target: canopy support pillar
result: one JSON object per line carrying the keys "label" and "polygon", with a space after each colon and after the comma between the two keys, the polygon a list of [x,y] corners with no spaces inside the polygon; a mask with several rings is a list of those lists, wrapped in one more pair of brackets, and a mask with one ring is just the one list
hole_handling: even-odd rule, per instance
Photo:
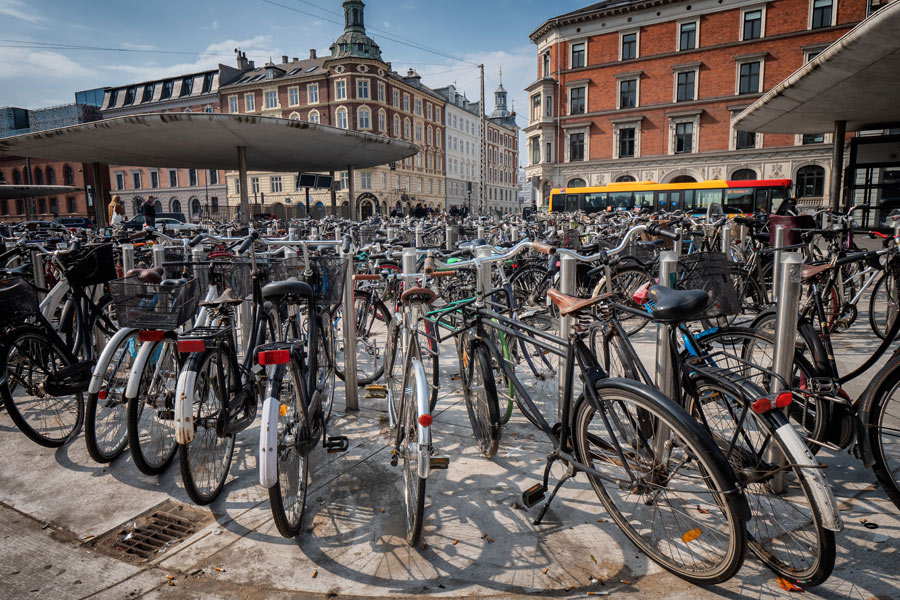
{"label": "canopy support pillar", "polygon": [[240,219],[242,224],[249,224],[249,213],[248,179],[247,175],[246,146],[238,146],[237,149],[239,169],[240,210]]}
{"label": "canopy support pillar", "polygon": [[[98,230],[101,231],[109,224],[107,221],[107,191],[103,189],[102,180],[101,164],[96,162],[91,164],[93,181],[91,197],[90,199],[93,205],[93,211]],[[92,211],[87,207],[88,214]],[[103,168],[108,168],[105,164]]]}
{"label": "canopy support pillar", "polygon": [[355,195],[354,182],[354,169],[351,165],[347,167],[348,177],[348,190],[349,210],[349,218],[356,222],[358,213]]}
{"label": "canopy support pillar", "polygon": [[337,201],[336,194],[335,175],[335,171],[330,171],[330,176],[332,180],[332,184],[330,189],[330,193],[331,211],[332,216],[337,216]]}
{"label": "canopy support pillar", "polygon": [[834,122],[833,145],[833,152],[830,185],[830,199],[831,207],[834,212],[839,212],[841,209],[841,203],[842,181],[844,158],[844,151],[846,132],[846,121],[840,120]]}

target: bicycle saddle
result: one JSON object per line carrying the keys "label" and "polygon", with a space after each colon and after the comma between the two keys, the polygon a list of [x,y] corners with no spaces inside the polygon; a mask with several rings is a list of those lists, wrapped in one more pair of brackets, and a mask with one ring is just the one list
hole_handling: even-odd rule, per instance
{"label": "bicycle saddle", "polygon": [[30,263],[26,263],[17,267],[9,269],[3,269],[0,273],[5,277],[30,277],[33,273],[32,265]]}
{"label": "bicycle saddle", "polygon": [[125,275],[126,277],[137,276],[141,281],[152,284],[159,284],[162,282],[164,275],[164,269],[160,267],[145,268],[147,269],[136,268],[129,270]]}
{"label": "bicycle saddle", "polygon": [[810,279],[823,272],[831,268],[831,265],[826,263],[821,265],[803,265],[801,269],[801,278],[804,280]]}
{"label": "bicycle saddle", "polygon": [[160,286],[177,286],[186,284],[189,280],[185,278],[172,278],[170,279],[166,279],[160,282]]}
{"label": "bicycle saddle", "polygon": [[709,294],[703,290],[677,290],[655,285],[649,288],[648,300],[652,305],[652,316],[655,321],[666,322],[675,322],[688,321],[700,314],[707,306],[709,302]]}
{"label": "bicycle saddle", "polygon": [[550,289],[547,293],[548,298],[558,307],[561,315],[565,316],[590,307],[609,297],[608,293],[586,298],[579,298],[567,295],[556,289]]}
{"label": "bicycle saddle", "polygon": [[437,297],[436,293],[432,289],[417,287],[413,287],[403,292],[400,298],[401,303],[419,303],[429,304],[433,303]]}
{"label": "bicycle saddle", "polygon": [[313,298],[313,291],[310,285],[305,282],[297,280],[284,280],[286,281],[273,282],[268,284],[263,287],[262,292],[264,298],[270,300],[286,298]]}
{"label": "bicycle saddle", "polygon": [[226,288],[220,296],[210,301],[201,302],[199,306],[205,306],[238,305],[243,303],[243,299],[235,296],[232,288]]}

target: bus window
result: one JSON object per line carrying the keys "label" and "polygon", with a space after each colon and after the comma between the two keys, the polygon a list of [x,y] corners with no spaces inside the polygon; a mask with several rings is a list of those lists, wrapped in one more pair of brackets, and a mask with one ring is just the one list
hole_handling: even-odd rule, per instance
{"label": "bus window", "polygon": [[584,195],[584,212],[589,213],[604,211],[606,208],[606,198],[607,194],[603,193],[589,193]]}
{"label": "bus window", "polygon": [[702,211],[706,211],[706,210],[710,204],[722,204],[722,189],[707,189],[705,190],[697,190],[697,198],[695,204],[695,210]]}
{"label": "bus window", "polygon": [[667,192],[659,192],[659,210],[668,212],[680,210],[681,208],[681,197],[682,193],[679,191],[671,191]]}
{"label": "bus window", "polygon": [[754,188],[730,188],[725,190],[725,200],[723,209],[726,214],[745,214],[753,212],[754,194]]}
{"label": "bus window", "polygon": [[754,211],[758,213],[770,213],[768,199],[770,191],[774,194],[775,188],[756,188],[755,193]]}
{"label": "bus window", "polygon": [[641,212],[652,212],[654,209],[654,192],[635,192],[635,207],[640,208]]}
{"label": "bus window", "polygon": [[580,209],[578,205],[580,196],[581,195],[574,194],[570,194],[566,196],[566,212],[574,212]]}
{"label": "bus window", "polygon": [[695,211],[695,190],[683,190],[683,209],[688,212]]}
{"label": "bus window", "polygon": [[757,211],[770,213],[777,209],[784,200],[790,197],[790,188],[782,187],[774,187],[770,189],[770,201],[766,207],[757,207]]}
{"label": "bus window", "polygon": [[615,210],[630,210],[633,206],[633,192],[611,192],[609,195],[609,205]]}

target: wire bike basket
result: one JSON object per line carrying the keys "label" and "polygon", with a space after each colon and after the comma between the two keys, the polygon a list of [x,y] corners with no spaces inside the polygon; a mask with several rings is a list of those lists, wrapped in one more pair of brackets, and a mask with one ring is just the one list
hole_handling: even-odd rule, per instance
{"label": "wire bike basket", "polygon": [[56,255],[64,269],[67,279],[73,284],[82,286],[102,284],[118,278],[112,244],[101,244],[84,246],[67,252],[61,252]]}
{"label": "wire bike basket", "polygon": [[705,290],[709,295],[710,299],[706,309],[694,319],[708,319],[739,314],[742,307],[735,284],[735,264],[722,252],[699,252],[679,258],[676,279],[674,287],[681,290]]}
{"label": "wire bike basket", "polygon": [[330,307],[339,304],[343,299],[343,293],[346,280],[346,273],[348,261],[343,257],[332,255],[312,256],[309,260],[309,265],[312,275],[307,278],[307,282],[312,286],[317,305]]}
{"label": "wire bike basket", "polygon": [[0,327],[22,324],[25,320],[39,314],[39,304],[36,289],[25,278],[12,278],[0,280],[0,305],[4,306],[0,314]]}
{"label": "wire bike basket", "polygon": [[120,326],[154,330],[173,331],[195,316],[200,298],[199,286],[196,278],[177,285],[147,284],[135,276],[110,281],[110,293],[116,306],[116,316]]}

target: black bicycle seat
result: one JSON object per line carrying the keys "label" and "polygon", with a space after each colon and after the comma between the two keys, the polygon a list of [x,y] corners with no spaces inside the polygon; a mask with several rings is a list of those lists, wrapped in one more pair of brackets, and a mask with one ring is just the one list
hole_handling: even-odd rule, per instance
{"label": "black bicycle seat", "polygon": [[169,279],[165,279],[161,281],[160,286],[178,286],[186,284],[189,280],[185,278],[171,278]]}
{"label": "black bicycle seat", "polygon": [[286,281],[275,282],[265,285],[262,290],[262,294],[264,298],[269,300],[280,299],[289,297],[294,298],[313,298],[313,291],[311,287],[308,283],[296,280],[284,280]]}
{"label": "black bicycle seat", "polygon": [[162,282],[165,272],[162,267],[152,267],[148,268],[135,268],[128,271],[125,275],[127,277],[135,276],[145,283],[155,284],[159,284]]}
{"label": "black bicycle seat", "polygon": [[699,315],[707,306],[709,302],[709,294],[703,290],[677,290],[655,285],[649,288],[648,299],[652,304],[652,316],[655,321],[664,322],[678,322],[687,321]]}
{"label": "black bicycle seat", "polygon": [[14,268],[0,270],[0,274],[1,274],[5,277],[31,277],[33,273],[33,269],[31,263],[27,263]]}

